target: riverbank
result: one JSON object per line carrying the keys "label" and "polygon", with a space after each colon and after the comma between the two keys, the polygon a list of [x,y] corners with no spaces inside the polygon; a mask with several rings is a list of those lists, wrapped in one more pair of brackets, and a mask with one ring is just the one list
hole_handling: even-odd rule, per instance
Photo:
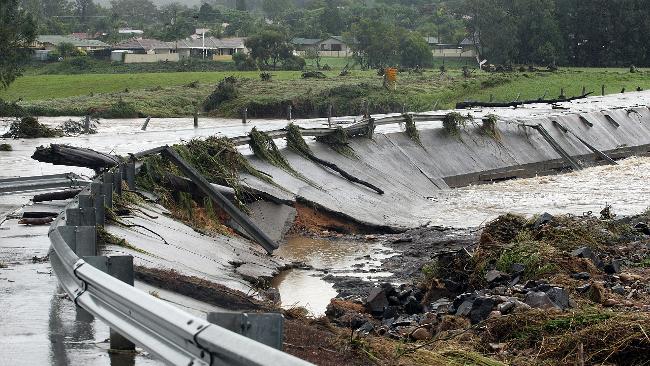
{"label": "riverbank", "polygon": [[[43,116],[79,116],[89,114],[99,117],[124,118],[143,116],[164,117],[191,116],[197,109],[212,116],[240,117],[243,108],[248,108],[249,117],[286,117],[286,107],[292,105],[294,118],[325,117],[330,103],[335,116],[364,114],[366,99],[371,113],[400,112],[405,108],[410,111],[420,111],[452,108],[456,102],[467,100],[489,100],[506,101],[558,97],[563,88],[566,96],[581,95],[583,87],[589,92],[601,94],[601,86],[605,85],[607,94],[650,88],[647,70],[631,73],[627,69],[585,69],[569,68],[554,72],[526,72],[492,73],[477,71],[465,78],[460,69],[450,69],[443,73],[438,70],[426,70],[421,73],[400,72],[395,92],[382,88],[382,78],[373,71],[353,70],[349,76],[339,76],[339,71],[324,71],[325,78],[301,78],[302,72],[273,71],[271,81],[260,81],[259,72],[173,72],[126,74],[32,75],[21,77],[8,89],[0,93],[0,97],[6,101],[15,100],[31,114]],[[219,101],[214,107],[204,111],[203,102],[215,89],[217,83],[230,75],[237,79],[235,95]]]}

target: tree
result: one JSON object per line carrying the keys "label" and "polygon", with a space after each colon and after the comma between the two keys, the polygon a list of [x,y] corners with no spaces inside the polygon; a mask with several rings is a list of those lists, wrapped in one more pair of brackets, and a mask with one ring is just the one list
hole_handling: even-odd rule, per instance
{"label": "tree", "polygon": [[350,33],[344,35],[347,44],[351,45],[355,57],[360,64],[367,67],[382,67],[395,64],[399,62],[399,34],[401,30],[389,24],[377,19],[361,19],[352,26]]}
{"label": "tree", "polygon": [[145,24],[151,24],[154,20],[158,18],[158,10],[155,4],[150,0],[111,0],[111,7],[112,11],[119,19],[127,21],[128,24],[132,26],[137,26],[143,28]]}
{"label": "tree", "polygon": [[292,4],[291,0],[263,0],[262,5],[263,10],[271,19],[275,19],[279,18],[281,14],[288,12],[291,8]]}
{"label": "tree", "polygon": [[36,25],[32,17],[21,9],[18,0],[2,0],[0,3],[0,86],[4,89],[8,87],[17,77],[21,75],[21,66],[27,57],[29,57],[29,53],[26,49],[33,43],[36,35]]}
{"label": "tree", "polygon": [[246,0],[236,0],[236,2],[235,9],[241,11],[247,11],[247,7]]}
{"label": "tree", "polygon": [[62,42],[63,43],[59,43],[56,47],[56,51],[60,57],[66,58],[72,56],[78,55],[78,49],[72,43]]}
{"label": "tree", "polygon": [[291,58],[293,49],[293,47],[285,33],[279,30],[273,29],[268,29],[246,39],[245,45],[250,51],[250,55],[257,63],[261,68],[268,68],[272,65],[273,69],[276,69],[277,65],[280,60],[285,60]]}
{"label": "tree", "polygon": [[420,34],[411,32],[402,37],[400,44],[400,65],[408,67],[417,67],[415,66],[426,67],[431,66],[433,62],[433,56],[428,44]]}

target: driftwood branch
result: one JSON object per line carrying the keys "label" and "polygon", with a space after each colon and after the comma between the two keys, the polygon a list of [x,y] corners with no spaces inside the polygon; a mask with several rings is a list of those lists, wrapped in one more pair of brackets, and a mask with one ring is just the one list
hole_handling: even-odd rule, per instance
{"label": "driftwood branch", "polygon": [[509,102],[486,102],[472,101],[460,102],[456,104],[456,109],[464,109],[477,107],[492,108],[518,107],[519,106],[529,104],[535,104],[539,103],[550,104],[574,101],[575,100],[583,99],[594,93],[590,92],[585,94],[578,96],[568,98],[548,99],[544,99],[542,98],[534,100],[517,101]]}
{"label": "driftwood branch", "polygon": [[370,183],[362,180],[354,176],[353,176],[337,166],[336,164],[326,161],[315,156],[311,153],[307,153],[306,156],[312,161],[327,167],[335,171],[348,180],[359,184],[367,187],[375,191],[379,194],[384,194],[384,191]]}

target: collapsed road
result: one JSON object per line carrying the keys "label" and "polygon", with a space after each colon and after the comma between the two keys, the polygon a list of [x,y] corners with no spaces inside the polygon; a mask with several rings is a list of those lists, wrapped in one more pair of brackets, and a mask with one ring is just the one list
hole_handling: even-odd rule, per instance
{"label": "collapsed road", "polygon": [[[399,124],[367,126],[352,125],[354,132],[335,139],[309,138],[307,129],[301,129],[312,156],[330,163],[349,175],[380,189],[382,194],[306,156],[281,139],[266,145],[266,152],[251,154],[245,146],[238,148],[252,169],[238,171],[239,182],[228,187],[218,181],[221,190],[233,189],[234,193],[228,197],[246,213],[255,225],[273,240],[282,243],[288,232],[335,233],[374,235],[378,233],[400,233],[426,227],[441,204],[430,198],[441,192],[470,185],[576,170],[632,156],[645,156],[650,150],[650,111],[646,105],[648,93],[632,93],[622,96],[595,98],[562,104],[565,109],[549,109],[543,106],[515,109],[431,113],[430,118],[420,116],[415,124],[418,133],[405,133]],[[210,210],[203,196],[195,196],[196,189],[188,189],[190,194],[162,196],[160,191],[148,191],[143,187],[131,187],[127,200],[120,201],[121,208],[105,228],[110,237],[103,244],[104,253],[133,255],[139,279],[188,295],[198,288],[197,281],[207,281],[245,292],[259,290],[258,299],[273,298],[275,292],[267,290],[270,280],[282,270],[300,265],[287,259],[267,255],[265,249],[254,244],[250,234],[217,207]],[[175,144],[179,140],[150,141],[134,152],[133,146],[123,146],[119,152],[106,148],[99,152],[112,156],[146,150],[156,143]],[[141,182],[153,157],[148,156],[135,163],[139,171],[137,182]],[[201,299],[217,306],[244,308],[246,301],[216,304],[214,297]],[[254,193],[254,199],[238,200],[239,189]],[[97,168],[93,164],[69,170],[88,175],[92,174],[87,168]],[[307,128],[322,122],[301,121],[298,125]],[[263,131],[278,129],[277,122],[264,125]],[[401,116],[391,116],[396,120],[402,120],[409,130],[409,119]],[[203,136],[214,134],[219,128],[202,130]],[[183,204],[189,207],[186,217],[181,209]],[[358,240],[373,241],[372,237],[360,236]],[[187,131],[185,137],[201,137]],[[135,142],[139,134],[127,134]],[[62,172],[49,166],[47,172]],[[24,155],[14,154],[14,158],[23,159]],[[176,281],[169,281],[170,270]],[[235,133],[228,137],[242,137]],[[278,160],[275,151],[284,161]]]}

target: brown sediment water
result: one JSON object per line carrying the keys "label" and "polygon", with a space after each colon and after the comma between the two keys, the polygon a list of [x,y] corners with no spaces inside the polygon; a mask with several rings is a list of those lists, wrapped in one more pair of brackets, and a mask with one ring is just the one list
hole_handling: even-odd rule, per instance
{"label": "brown sediment water", "polygon": [[287,308],[298,306],[304,307],[314,315],[322,315],[329,301],[338,294],[331,284],[322,278],[325,274],[334,274],[338,276],[345,276],[358,277],[364,280],[390,277],[392,273],[381,271],[381,265],[382,261],[396,254],[393,250],[377,242],[364,240],[308,238],[308,237],[292,236],[273,254],[297,262],[301,262],[312,269],[291,269],[281,273],[273,279],[272,286],[278,289],[281,295],[282,307]]}

